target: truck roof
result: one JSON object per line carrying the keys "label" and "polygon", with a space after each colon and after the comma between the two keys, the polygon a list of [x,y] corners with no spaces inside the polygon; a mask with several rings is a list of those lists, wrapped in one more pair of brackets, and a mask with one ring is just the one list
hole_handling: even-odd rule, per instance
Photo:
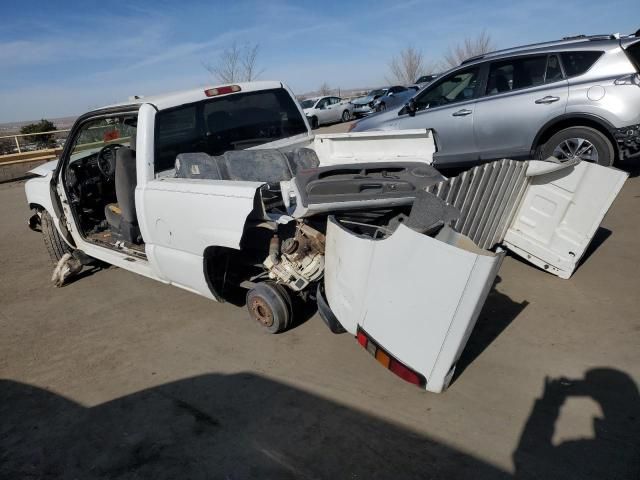
{"label": "truck roof", "polygon": [[156,95],[135,97],[127,101],[109,105],[100,108],[100,109],[139,104],[139,105],[147,103],[155,106],[157,110],[162,110],[186,104],[204,100],[210,97],[205,94],[205,91],[230,85],[236,85],[240,87],[240,92],[246,92],[264,90],[279,88],[286,88],[280,81],[257,81],[255,82],[232,82],[228,84],[207,85],[192,89],[177,91]]}

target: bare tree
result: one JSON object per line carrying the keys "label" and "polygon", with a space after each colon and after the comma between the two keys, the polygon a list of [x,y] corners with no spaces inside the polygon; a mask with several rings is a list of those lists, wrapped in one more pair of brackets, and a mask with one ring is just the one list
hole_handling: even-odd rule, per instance
{"label": "bare tree", "polygon": [[389,63],[389,67],[391,78],[386,79],[391,83],[395,82],[406,85],[414,83],[416,79],[422,75],[433,73],[434,65],[425,61],[423,53],[412,46],[409,46],[400,51],[398,55],[393,57]]}
{"label": "bare tree", "polygon": [[448,52],[444,57],[444,64],[445,68],[452,68],[458,66],[463,61],[469,58],[483,54],[493,50],[495,48],[491,37],[486,31],[483,31],[477,36],[473,38],[467,38],[461,43],[449,48]]}
{"label": "bare tree", "polygon": [[257,61],[259,53],[259,44],[246,44],[240,47],[235,41],[231,46],[223,50],[215,64],[203,63],[204,68],[208,70],[216,79],[222,83],[252,81],[265,71],[258,67]]}
{"label": "bare tree", "polygon": [[318,91],[321,96],[327,96],[331,94],[332,93],[332,89],[329,84],[325,81],[321,85],[318,90]]}

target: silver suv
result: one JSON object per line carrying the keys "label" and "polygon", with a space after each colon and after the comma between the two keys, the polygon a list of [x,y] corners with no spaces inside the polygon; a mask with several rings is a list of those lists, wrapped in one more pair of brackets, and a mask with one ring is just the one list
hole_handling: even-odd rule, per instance
{"label": "silver suv", "polygon": [[466,60],[459,66],[445,73],[414,96],[406,105],[365,119],[354,124],[352,131],[428,128],[434,129],[438,152],[434,157],[434,165],[456,167],[499,158],[538,158],[553,155],[562,160],[576,157],[604,165],[640,155],[640,30],[634,36],[620,37],[616,35],[582,36],[493,52]]}

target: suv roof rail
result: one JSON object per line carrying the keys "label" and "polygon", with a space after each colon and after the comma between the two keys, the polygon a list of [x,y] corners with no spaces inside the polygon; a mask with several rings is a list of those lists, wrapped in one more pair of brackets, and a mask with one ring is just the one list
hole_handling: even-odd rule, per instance
{"label": "suv roof rail", "polygon": [[[489,58],[511,52],[515,52],[537,48],[552,47],[552,46],[591,41],[607,40],[616,39],[616,35],[612,34],[588,35],[581,34],[579,35],[565,37],[560,40],[558,40],[536,43],[488,52],[484,54],[474,56],[466,59],[459,64],[462,65],[476,61],[487,57]],[[636,35],[640,34],[640,29],[636,34]]]}

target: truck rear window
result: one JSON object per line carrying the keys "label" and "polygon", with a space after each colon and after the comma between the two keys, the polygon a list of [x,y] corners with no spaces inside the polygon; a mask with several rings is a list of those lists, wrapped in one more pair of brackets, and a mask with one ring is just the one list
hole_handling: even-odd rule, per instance
{"label": "truck rear window", "polygon": [[159,172],[173,168],[177,154],[184,153],[204,152],[210,155],[218,155],[231,150],[240,150],[300,134],[307,133],[307,127],[294,101],[284,88],[274,89],[228,95],[161,111],[156,116],[155,141],[155,171]]}

